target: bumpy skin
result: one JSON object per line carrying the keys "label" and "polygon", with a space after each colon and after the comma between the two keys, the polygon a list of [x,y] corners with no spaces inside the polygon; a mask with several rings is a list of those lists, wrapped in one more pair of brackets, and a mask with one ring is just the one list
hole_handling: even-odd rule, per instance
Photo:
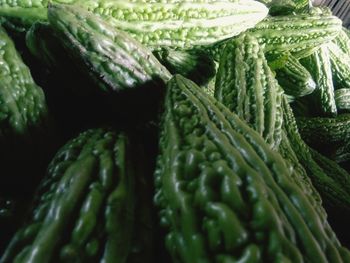
{"label": "bumpy skin", "polygon": [[316,89],[316,84],[309,72],[305,68],[293,55],[289,55],[284,67],[276,70],[276,78],[281,86],[284,90],[286,94],[296,97],[301,97],[312,93]]}
{"label": "bumpy skin", "polygon": [[[313,184],[317,190],[321,195],[323,199],[334,206],[344,209],[350,209],[350,193],[339,179],[340,178],[332,176],[335,174],[329,174],[317,164],[318,163],[314,160],[309,148],[303,140],[299,132],[297,124],[292,111],[285,97],[283,103],[283,128],[286,133],[291,145],[299,160],[299,161],[305,169]],[[347,180],[350,179],[349,175]],[[350,184],[350,181],[347,183]]]}
{"label": "bumpy skin", "polygon": [[195,82],[199,85],[204,85],[208,83],[210,79],[214,77],[216,73],[216,68],[214,60],[205,52],[201,50],[193,50],[189,51],[185,50],[181,50],[167,49],[163,48],[163,49],[154,52],[155,55],[163,65],[165,65],[169,71],[173,74],[180,74],[190,79]]}
{"label": "bumpy skin", "polygon": [[342,88],[344,89],[339,89],[335,90],[335,97],[336,107],[340,110],[345,110],[349,111],[350,109],[350,88]]}
{"label": "bumpy skin", "polygon": [[299,128],[301,136],[306,143],[328,157],[335,161],[340,162],[346,161],[350,157],[349,152],[350,130],[350,114],[341,114],[336,117],[330,118],[315,117],[313,118],[297,118],[297,124]]}
{"label": "bumpy skin", "polygon": [[[136,39],[142,43],[155,49],[162,47],[191,48],[198,45],[207,45],[236,35],[252,27],[266,17],[268,10],[264,5],[252,0],[227,0],[223,1],[215,0],[171,0],[166,2],[137,0],[138,1],[126,0],[121,1],[107,0],[53,0],[54,3],[79,3],[86,9],[105,18],[117,28],[128,32]],[[11,19],[15,19],[22,18],[23,21],[16,21],[17,24],[24,24],[29,27],[33,22],[39,20],[46,20],[47,8],[48,0],[35,1],[16,1],[4,0],[0,2],[0,15],[5,15]]]}
{"label": "bumpy skin", "polygon": [[314,145],[321,142],[324,143],[335,143],[341,141],[346,142],[344,141],[350,138],[350,114],[341,114],[336,117],[332,118],[323,117],[307,118],[297,118],[297,124],[299,129],[302,136],[309,144]]}
{"label": "bumpy skin", "polygon": [[332,42],[336,44],[342,51],[348,55],[350,55],[350,37],[348,34],[348,29],[344,28],[342,30]]}
{"label": "bumpy skin", "polygon": [[87,74],[93,79],[104,92],[119,92],[123,90],[135,88],[160,79],[164,81],[168,80],[171,75],[168,71],[154,56],[149,50],[124,32],[117,30],[108,23],[80,7],[73,5],[50,5],[48,15],[49,21],[54,30],[60,38],[62,43],[68,52],[83,70]]}
{"label": "bumpy skin", "polygon": [[[135,191],[141,187],[135,185],[142,176],[142,169],[138,168],[135,149],[130,138],[127,134],[107,129],[97,129],[86,131],[65,145],[55,156],[48,169],[48,174],[39,189],[31,220],[20,229],[12,240],[0,261],[5,262],[107,262],[125,262],[129,256],[135,237],[133,230],[135,222],[135,206],[139,196]],[[141,212],[137,212],[141,219],[137,219],[140,223],[145,218]],[[141,197],[145,196],[141,190]],[[145,205],[145,200],[140,201]],[[145,262],[149,262],[145,256]]]}
{"label": "bumpy skin", "polygon": [[160,153],[155,174],[156,192],[155,200],[160,209],[161,222],[167,229],[166,244],[174,262],[192,263],[239,262],[343,262],[349,258],[349,251],[341,247],[324,217],[315,210],[315,200],[301,190],[293,180],[293,170],[288,169],[280,155],[270,149],[261,136],[216,100],[207,96],[201,89],[192,82],[180,76],[175,76],[168,84],[160,143]]}
{"label": "bumpy skin", "polygon": [[337,110],[334,92],[334,86],[329,51],[327,45],[323,45],[310,56],[305,58],[301,60],[302,64],[308,69],[314,79],[316,83],[316,91],[311,95],[315,98],[316,104],[322,114],[327,115],[337,115]]}
{"label": "bumpy skin", "polygon": [[270,51],[279,52],[283,51],[300,52],[318,46],[334,39],[342,29],[342,21],[334,16],[323,14],[318,15],[302,14],[290,15],[285,16],[269,17],[255,26],[253,29],[249,30],[251,32],[258,38],[260,44],[264,46],[266,52]]}
{"label": "bumpy skin", "polygon": [[6,143],[14,139],[22,138],[30,141],[31,133],[38,132],[46,128],[48,117],[48,112],[45,97],[42,89],[35,84],[29,69],[22,60],[15,47],[13,42],[0,26],[0,139],[1,143]]}
{"label": "bumpy skin", "polygon": [[350,88],[350,56],[346,53],[344,53],[340,47],[337,44],[333,43],[328,43],[328,48],[330,56],[330,59],[332,67],[333,78],[335,82],[335,87],[338,88]]}
{"label": "bumpy skin", "polygon": [[225,39],[232,37],[252,27],[266,17],[268,10],[263,4],[250,0],[227,0],[223,1],[211,0],[172,0],[160,3],[157,1],[149,1],[139,0],[135,1],[127,0],[122,1],[102,0],[78,0],[79,4],[106,19],[116,27],[128,32],[136,39],[142,43],[154,49],[161,47],[191,48],[200,45],[207,45]]}
{"label": "bumpy skin", "polygon": [[[21,31],[24,29],[28,28],[36,21],[42,20],[43,21],[47,20],[47,10],[48,0],[23,0],[19,1],[13,0],[0,0],[0,16],[8,20],[8,23],[12,25],[17,31]],[[63,0],[56,0],[61,1]]]}
{"label": "bumpy skin", "polygon": [[283,92],[274,77],[267,63],[262,49],[255,38],[247,34],[227,43],[221,57],[215,85],[215,98],[222,103],[229,109],[234,112],[248,123],[273,147],[277,148],[281,138],[282,115],[281,108],[281,100]]}

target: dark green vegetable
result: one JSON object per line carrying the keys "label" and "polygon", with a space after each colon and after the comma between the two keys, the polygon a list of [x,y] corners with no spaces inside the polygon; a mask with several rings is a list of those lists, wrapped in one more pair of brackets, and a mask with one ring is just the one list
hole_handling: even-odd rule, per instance
{"label": "dark green vegetable", "polygon": [[328,46],[332,68],[333,78],[335,82],[335,87],[338,88],[350,88],[350,58],[348,54],[343,52],[339,46],[333,43],[329,43]]}
{"label": "dark green vegetable", "polygon": [[329,158],[338,162],[342,162],[346,161],[349,157],[350,126],[350,114],[341,114],[336,117],[332,118],[319,117],[309,118],[301,117],[297,118],[297,124],[301,135],[303,139],[309,145],[321,153]]}
{"label": "dark green vegetable", "polygon": [[[141,209],[148,210],[146,214],[141,210],[135,214],[137,202],[147,204],[146,200],[139,199],[145,197],[143,186],[136,186],[140,179],[145,180],[142,169],[139,165],[137,150],[130,136],[122,132],[117,132],[107,129],[97,129],[84,132],[64,146],[56,155],[49,167],[47,176],[40,186],[31,219],[16,233],[0,261],[7,262],[126,262],[131,252],[135,238],[134,230],[135,220],[135,215],[139,215],[138,222],[147,224],[147,214],[150,210],[149,206]],[[149,262],[149,258],[145,257],[145,262]],[[136,190],[141,190],[139,196]],[[153,234],[148,230],[149,235]]]}
{"label": "dark green vegetable", "polygon": [[301,97],[312,93],[316,89],[316,84],[309,72],[293,55],[289,55],[287,60],[285,64],[282,68],[276,70],[276,78],[286,94],[290,95],[294,97]]}
{"label": "dark green vegetable", "polygon": [[269,17],[257,24],[254,28],[248,31],[252,33],[258,38],[260,44],[264,46],[266,52],[270,51],[279,52],[287,51],[294,52],[301,52],[316,47],[333,40],[342,29],[342,21],[334,16],[326,14],[311,15],[307,13],[307,14],[288,15],[284,16]]}
{"label": "dark green vegetable", "polygon": [[174,262],[250,262],[342,262],[349,258],[349,251],[340,245],[328,224],[323,213],[318,211],[316,203],[313,197],[298,187],[291,174],[295,171],[288,168],[279,154],[271,150],[262,137],[220,103],[209,97],[194,83],[180,76],[175,76],[168,84],[160,142],[160,153],[155,174],[156,192],[155,200],[160,209],[161,223],[167,228],[166,245],[172,256]]}
{"label": "dark green vegetable", "polygon": [[[341,209],[350,209],[350,192],[348,192],[346,187],[344,187],[343,182],[338,180],[340,178],[332,176],[334,174],[329,174],[318,165],[311,155],[309,147],[307,146],[300,135],[292,110],[289,105],[285,98],[283,101],[283,111],[284,117],[283,122],[283,126],[291,145],[299,160],[299,161],[305,169],[313,184],[320,194],[323,199],[330,204]],[[350,174],[347,179],[350,179]]]}
{"label": "dark green vegetable", "polygon": [[165,49],[166,48],[154,52],[155,55],[166,68],[173,74],[180,74],[190,79],[195,82],[199,85],[205,85],[215,76],[216,72],[215,63],[213,59],[209,56],[207,52],[200,50],[193,50],[191,51],[181,50]]}
{"label": "dark green vegetable", "polygon": [[21,138],[28,141],[32,139],[33,133],[42,131],[46,129],[48,118],[48,111],[44,94],[41,88],[34,82],[29,69],[23,62],[15,47],[13,42],[8,36],[4,30],[0,26],[0,102],[0,143],[2,144]]}
{"label": "dark green vegetable", "polygon": [[169,79],[171,75],[160,63],[149,50],[125,33],[114,28],[105,21],[80,7],[73,5],[50,5],[48,15],[50,24],[59,37],[63,45],[66,49],[68,53],[88,76],[92,78],[103,92],[119,92],[125,90],[131,89],[160,80],[165,81]]}
{"label": "dark green vegetable", "polygon": [[47,67],[52,70],[57,70],[58,67],[67,67],[67,63],[66,53],[64,49],[50,24],[46,22],[35,22],[26,33],[26,45],[31,53],[33,55]]}
{"label": "dark green vegetable", "polygon": [[350,88],[342,88],[344,89],[339,89],[335,90],[334,94],[336,106],[338,110],[344,110],[349,111],[350,109]]}
{"label": "dark green vegetable", "polygon": [[333,118],[329,117],[301,118],[303,117],[297,118],[297,123],[300,133],[305,141],[309,144],[314,147],[321,142],[329,145],[337,143],[343,144],[346,140],[350,138],[350,114],[341,114]]}
{"label": "dark green vegetable", "polygon": [[248,123],[273,147],[277,148],[281,138],[282,115],[281,108],[281,100],[283,91],[275,79],[272,72],[269,67],[264,55],[263,50],[259,45],[257,40],[254,37],[247,34],[227,43],[221,57],[215,85],[215,97],[233,112]]}
{"label": "dark green vegetable", "polygon": [[321,47],[310,56],[305,58],[301,60],[302,64],[307,68],[313,77],[316,83],[316,91],[312,95],[316,106],[321,113],[327,115],[336,115],[337,111],[336,102],[334,96],[334,89],[332,73],[331,65],[330,60],[329,51],[326,45],[322,45]]}

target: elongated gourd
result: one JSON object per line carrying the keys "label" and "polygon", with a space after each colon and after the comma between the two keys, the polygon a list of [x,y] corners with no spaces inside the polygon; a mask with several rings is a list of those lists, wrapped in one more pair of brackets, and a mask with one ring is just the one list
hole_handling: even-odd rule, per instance
{"label": "elongated gourd", "polygon": [[254,37],[247,34],[227,43],[221,57],[215,85],[215,98],[248,123],[273,147],[277,147],[281,139],[282,113],[281,110],[281,98],[283,93],[267,63],[262,49]]}
{"label": "elongated gourd", "polygon": [[297,118],[297,124],[304,139],[309,143],[315,144],[320,141],[333,143],[340,140],[345,140],[350,137],[350,114],[341,114],[336,117],[325,117],[303,118]]}
{"label": "elongated gourd", "polygon": [[338,110],[346,110],[346,111],[350,110],[350,88],[342,88],[344,89],[339,89],[335,90],[335,100],[336,106]]}
{"label": "elongated gourd", "polygon": [[302,64],[306,67],[312,76],[316,83],[316,90],[312,95],[315,101],[316,106],[324,115],[328,115],[333,116],[337,114],[337,108],[336,106],[334,86],[329,51],[327,45],[323,45],[310,56],[305,58],[301,60]]}
{"label": "elongated gourd", "polygon": [[17,51],[13,42],[1,26],[0,28],[0,115],[0,141],[2,145],[11,141],[20,139],[29,142],[32,140],[31,136],[36,133],[40,134],[45,133],[48,125],[48,110],[44,93],[42,89],[34,82],[29,69],[25,64]]}
{"label": "elongated gourd", "polygon": [[293,55],[289,55],[287,60],[282,68],[276,70],[276,78],[278,82],[281,86],[285,92],[285,93],[294,97],[300,97],[305,96],[312,93],[316,88],[316,84],[314,80],[309,72]]}
{"label": "elongated gourd", "polygon": [[173,74],[180,74],[190,79],[195,82],[199,85],[205,85],[215,76],[216,72],[216,66],[214,61],[205,51],[199,50],[194,50],[190,51],[184,50],[177,50],[166,48],[154,52],[155,55],[160,62]]}
{"label": "elongated gourd", "polygon": [[[108,128],[88,130],[82,133],[77,137],[66,144],[56,155],[49,166],[47,176],[42,182],[38,192],[31,218],[14,236],[0,260],[2,262],[86,262],[126,262],[132,251],[135,223],[141,223],[143,217],[142,213],[136,213],[141,217],[137,219],[135,210],[140,208],[137,202],[148,203],[138,198],[144,197],[141,190],[141,195],[136,194],[137,185],[139,180],[145,180],[143,172],[139,166],[137,151],[138,149],[129,135],[123,132],[118,132]],[[145,256],[144,262],[151,262]]]}
{"label": "elongated gourd", "polygon": [[168,84],[161,127],[160,150],[155,175],[156,193],[155,200],[160,209],[161,222],[167,229],[166,244],[174,262],[192,263],[197,262],[205,263],[228,262],[274,262],[278,260],[286,262],[341,262],[349,257],[349,251],[340,245],[323,215],[316,212],[314,199],[305,193],[294,183],[291,175],[293,171],[288,169],[280,155],[270,149],[261,136],[220,103],[209,97],[194,83],[180,76],[175,76]]}
{"label": "elongated gourd", "polygon": [[342,30],[332,42],[336,44],[342,51],[343,52],[350,56],[350,38],[347,32],[347,30],[348,29],[344,28]]}
{"label": "elongated gourd", "polygon": [[[307,144],[303,140],[300,134],[295,118],[286,98],[283,99],[283,127],[292,146],[297,155],[299,161],[305,169],[313,184],[320,194],[324,201],[340,209],[350,210],[350,193],[343,184],[343,181],[339,181],[339,178],[332,176],[335,174],[327,174],[317,163],[314,159]],[[350,185],[350,175],[348,175],[345,180],[349,181]]]}
{"label": "elongated gourd", "polygon": [[[106,19],[118,29],[129,32],[134,38],[153,49],[164,47],[191,48],[195,46],[207,45],[218,41],[232,37],[252,27],[266,17],[268,10],[264,4],[251,0],[208,0],[204,1],[200,0],[187,0],[158,2],[149,0],[145,1],[141,0],[134,1],[128,0],[117,1],[111,0],[55,0],[52,2],[61,2],[76,3]],[[44,19],[46,14],[47,1],[40,1],[37,5],[30,3],[33,1],[25,1],[29,3],[6,1],[0,3],[0,15],[5,14],[11,17],[27,17],[27,23],[29,24],[37,19]]]}
{"label": "elongated gourd", "polygon": [[335,84],[335,88],[339,89],[340,88],[350,88],[350,56],[346,53],[343,52],[339,46],[332,42],[327,44],[328,47],[332,69],[333,77]]}
{"label": "elongated gourd", "polygon": [[169,79],[171,75],[168,71],[155,57],[152,52],[124,32],[116,29],[95,15],[76,5],[51,5],[49,8],[48,18],[51,26],[60,38],[63,45],[83,72],[94,80],[102,92],[119,92],[125,90],[131,89],[160,80],[165,81]]}
{"label": "elongated gourd", "polygon": [[272,51],[277,52],[289,51],[292,52],[299,52],[310,49],[328,42],[334,39],[342,29],[342,21],[338,18],[334,16],[325,14],[318,14],[313,15],[309,14],[299,14],[295,15],[292,15],[269,17],[259,23],[249,31],[255,35],[258,39],[260,44],[264,46],[266,52]]}

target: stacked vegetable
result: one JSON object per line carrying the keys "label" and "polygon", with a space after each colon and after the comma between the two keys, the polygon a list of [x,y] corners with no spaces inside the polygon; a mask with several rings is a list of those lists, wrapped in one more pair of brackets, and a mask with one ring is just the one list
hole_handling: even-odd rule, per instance
{"label": "stacked vegetable", "polygon": [[[2,26],[0,33],[0,128],[3,166],[14,160],[14,156],[27,156],[31,163],[44,163],[48,168],[45,176],[40,168],[26,166],[27,173],[14,169],[8,177],[12,180],[9,188],[0,188],[0,229],[12,229],[2,240],[4,246],[0,262],[156,262],[252,262],[350,262],[349,240],[330,219],[335,211],[346,217],[350,212],[350,175],[346,164],[350,157],[349,135],[350,35],[329,9],[316,7],[304,0],[275,0],[265,1],[241,0],[178,0],[161,2],[144,0],[56,0],[52,1],[0,1],[0,14]],[[19,197],[32,201],[20,205],[20,210],[13,205]],[[15,192],[24,181],[28,190],[21,195]],[[20,167],[25,160],[19,158],[16,162]],[[49,165],[46,158],[53,158]]]}

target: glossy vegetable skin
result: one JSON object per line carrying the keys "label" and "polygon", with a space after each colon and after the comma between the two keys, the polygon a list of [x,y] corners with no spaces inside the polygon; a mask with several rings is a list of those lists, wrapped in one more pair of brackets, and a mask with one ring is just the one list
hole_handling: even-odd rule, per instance
{"label": "glossy vegetable skin", "polygon": [[107,93],[118,92],[139,87],[143,85],[158,81],[165,81],[169,79],[171,75],[168,71],[153,55],[148,49],[132,38],[126,33],[114,28],[108,23],[80,7],[75,5],[50,5],[48,16],[50,24],[57,34],[68,53],[85,74],[89,76],[97,84],[101,91]]}
{"label": "glossy vegetable skin", "polygon": [[180,76],[175,76],[168,84],[160,141],[160,153],[155,174],[156,192],[156,204],[161,208],[160,215],[161,224],[167,228],[166,245],[175,262],[233,262],[237,261],[258,262],[273,262],[277,260],[293,262],[342,262],[349,259],[349,251],[340,245],[322,213],[316,209],[314,198],[301,190],[293,180],[292,172],[277,153],[271,150],[262,137],[220,103],[209,97],[194,83]]}
{"label": "glossy vegetable skin", "polygon": [[[143,225],[134,228],[136,224],[148,224],[149,203],[145,192],[147,188],[138,183],[145,180],[144,171],[138,165],[142,163],[138,161],[138,149],[130,135],[123,132],[119,132],[109,129],[96,129],[84,132],[66,144],[55,156],[49,167],[47,176],[40,185],[30,220],[15,234],[0,261],[5,262],[116,262],[128,262],[129,255],[143,255],[144,262],[152,262],[152,247],[148,244],[143,242],[134,230],[138,229],[142,233],[148,235],[152,242],[152,232],[145,230]],[[144,253],[143,245],[151,250]],[[137,244],[139,251],[132,251]]]}
{"label": "glossy vegetable skin", "polygon": [[221,57],[215,84],[215,98],[236,114],[243,120],[250,124],[252,128],[258,132],[273,148],[277,148],[281,139],[282,113],[281,106],[281,102],[283,91],[276,81],[264,55],[263,50],[254,36],[247,34],[228,42],[226,45]]}

